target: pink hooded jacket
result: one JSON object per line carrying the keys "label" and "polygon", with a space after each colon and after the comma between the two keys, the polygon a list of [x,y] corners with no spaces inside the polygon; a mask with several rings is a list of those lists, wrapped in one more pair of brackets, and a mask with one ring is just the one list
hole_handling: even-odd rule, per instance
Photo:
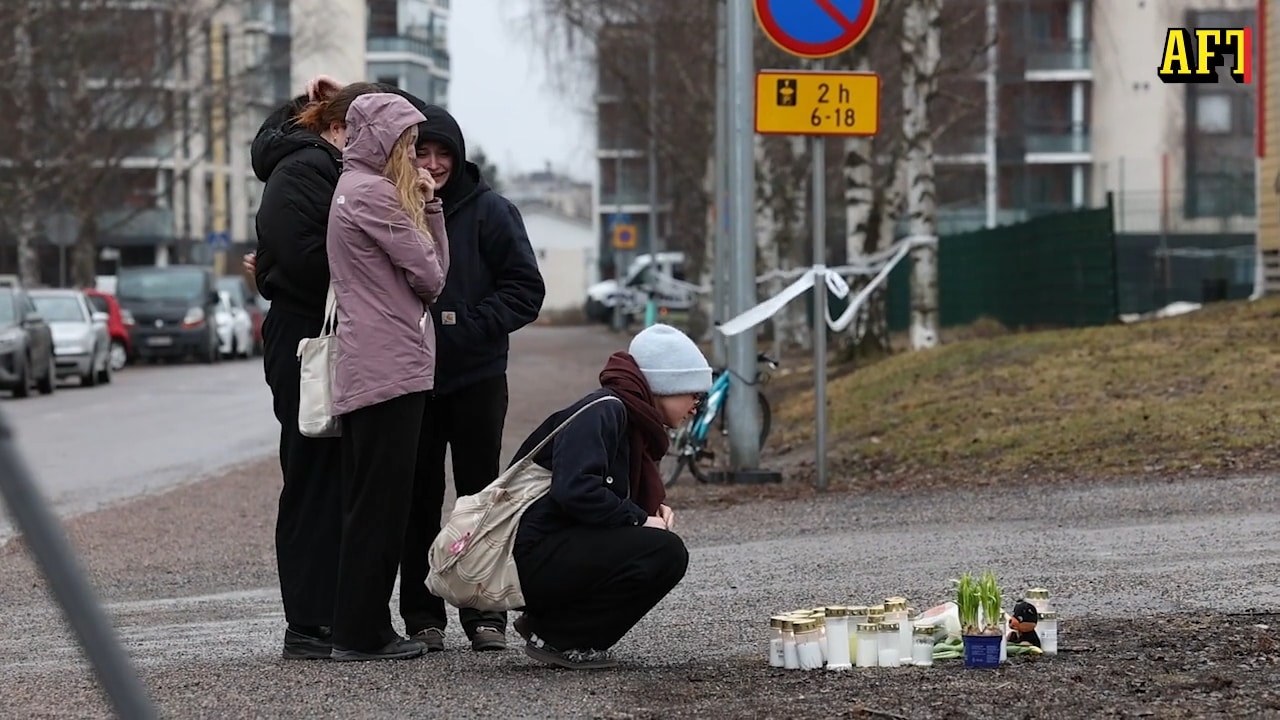
{"label": "pink hooded jacket", "polygon": [[431,317],[425,308],[441,294],[448,269],[448,245],[440,200],[436,199],[426,204],[426,218],[432,238],[426,238],[400,205],[394,184],[382,174],[391,151],[401,134],[426,118],[406,100],[397,94],[375,93],[356,97],[346,116],[348,141],[343,153],[343,170],[336,187],[330,211],[327,236],[328,263],[338,309],[338,350],[334,369],[333,410],[337,416],[408,394],[433,389],[435,365],[435,333]]}

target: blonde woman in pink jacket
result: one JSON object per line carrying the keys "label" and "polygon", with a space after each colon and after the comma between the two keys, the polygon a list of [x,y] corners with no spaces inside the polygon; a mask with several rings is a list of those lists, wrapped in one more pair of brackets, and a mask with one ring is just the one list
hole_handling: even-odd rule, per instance
{"label": "blonde woman in pink jacket", "polygon": [[389,605],[409,516],[416,459],[427,393],[434,387],[435,332],[427,307],[441,295],[448,269],[448,245],[442,211],[431,176],[417,171],[414,152],[418,124],[426,118],[400,95],[374,92],[356,98],[346,116],[348,139],[330,213],[327,240],[330,275],[338,305],[338,350],[334,372],[334,412],[342,417],[342,477],[343,531],[340,551],[331,658],[342,661],[414,658],[424,652],[423,644],[400,636],[391,625]]}

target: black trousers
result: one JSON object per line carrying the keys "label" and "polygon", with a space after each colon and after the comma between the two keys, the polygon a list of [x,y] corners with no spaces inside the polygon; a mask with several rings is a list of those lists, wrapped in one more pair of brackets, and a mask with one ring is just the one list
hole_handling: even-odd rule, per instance
{"label": "black trousers", "polygon": [[336,438],[308,438],[298,432],[300,366],[296,354],[299,339],[318,336],[323,320],[272,308],[263,323],[264,369],[267,383],[272,392],[274,413],[281,425],[279,455],[283,479],[275,532],[277,563],[283,605],[287,622],[295,626],[328,626],[332,623],[342,522],[341,505],[340,441]]}
{"label": "black trousers", "polygon": [[426,392],[409,394],[348,413],[342,417],[342,499],[343,521],[332,644],[349,650],[374,651],[399,637],[392,626],[389,605],[395,582],[409,515]]}
{"label": "black trousers", "polygon": [[631,628],[680,582],[688,567],[688,551],[679,536],[669,531],[644,527],[605,528],[581,526],[557,532],[530,546],[516,547],[515,557],[526,602],[525,611],[530,630],[558,650],[607,650],[619,641]]}
{"label": "black trousers", "polygon": [[[506,375],[480,381],[445,396],[432,396],[427,399],[423,420],[422,442],[418,449],[418,467],[415,479],[411,518],[406,535],[401,570],[400,609],[409,634],[429,628],[445,629],[446,624],[445,602],[425,588],[425,580],[429,567],[428,550],[439,531],[446,486],[445,456],[447,447],[451,450],[455,490],[458,496],[475,495],[499,475],[502,437],[509,398]],[[464,608],[459,611],[461,623],[468,637],[473,636],[477,627],[484,626],[505,632],[506,614]]]}

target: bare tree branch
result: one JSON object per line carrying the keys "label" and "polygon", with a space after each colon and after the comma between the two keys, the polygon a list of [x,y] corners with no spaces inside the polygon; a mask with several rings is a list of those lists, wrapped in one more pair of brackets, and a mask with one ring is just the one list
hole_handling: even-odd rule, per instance
{"label": "bare tree branch", "polygon": [[[247,92],[261,68],[239,68],[233,63],[222,87],[207,82],[207,39],[210,27],[246,10],[242,0],[153,0],[125,3],[114,0],[6,0],[0,10],[0,27],[16,29],[0,31],[0,61],[18,71],[0,76],[0,97],[19,110],[0,119],[0,229],[18,241],[22,277],[33,283],[39,276],[35,250],[40,218],[71,217],[76,222],[58,224],[64,228],[78,226],[72,271],[77,285],[93,282],[97,236],[129,222],[136,214],[166,204],[158,192],[156,174],[159,167],[170,166],[175,177],[206,154],[209,137],[205,124],[211,104],[217,98],[232,119],[248,105],[243,98],[262,94]],[[245,48],[235,48],[236,57],[243,57]]]}

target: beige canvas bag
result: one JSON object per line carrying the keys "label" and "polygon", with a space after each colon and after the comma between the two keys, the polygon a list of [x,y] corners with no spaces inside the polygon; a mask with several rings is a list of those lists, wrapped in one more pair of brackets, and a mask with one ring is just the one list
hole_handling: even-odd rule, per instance
{"label": "beige canvas bag", "polygon": [[520,520],[524,512],[550,489],[551,473],[533,462],[533,458],[565,427],[589,408],[601,402],[622,402],[610,394],[590,402],[571,415],[548,435],[529,453],[509,468],[479,493],[459,498],[450,516],[429,550],[430,569],[426,581],[428,590],[455,606],[490,611],[515,610],[524,607],[525,602],[513,553],[513,546]]}

